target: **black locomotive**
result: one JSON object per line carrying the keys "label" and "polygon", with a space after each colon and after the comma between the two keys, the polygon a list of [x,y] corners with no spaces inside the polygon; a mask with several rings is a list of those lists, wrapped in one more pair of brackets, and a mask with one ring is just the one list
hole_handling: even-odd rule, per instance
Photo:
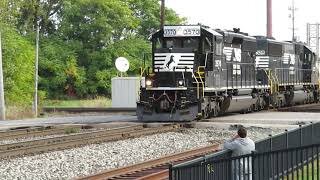
{"label": "black locomotive", "polygon": [[280,107],[306,103],[317,102],[319,94],[318,70],[315,65],[317,56],[308,47],[301,43],[293,42],[282,42],[260,36],[253,37],[236,29],[230,31],[214,30],[204,26],[165,26],[164,28],[152,35],[152,70],[145,73],[145,80],[141,85],[140,98],[137,104],[137,115],[139,120],[146,121],[191,121],[198,118],[205,118],[217,116],[229,112],[245,112],[256,111],[271,107]]}

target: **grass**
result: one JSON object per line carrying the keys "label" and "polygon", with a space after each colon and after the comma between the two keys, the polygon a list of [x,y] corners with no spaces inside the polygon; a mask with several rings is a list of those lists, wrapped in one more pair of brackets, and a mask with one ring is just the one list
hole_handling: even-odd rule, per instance
{"label": "grass", "polygon": [[6,106],[6,119],[9,120],[18,119],[22,119],[33,118],[34,116],[32,111],[32,107],[30,106],[23,106],[9,105],[11,106]]}
{"label": "grass", "polygon": [[78,133],[80,132],[80,129],[78,128],[70,127],[65,129],[65,134],[69,134]]}
{"label": "grass", "polygon": [[[38,113],[40,113],[43,106],[52,107],[111,107],[111,99],[106,98],[102,97],[101,97],[94,99],[74,100],[45,100],[37,107],[39,108]],[[23,119],[34,118],[34,116],[32,110],[32,106],[22,105],[7,105],[6,108],[6,119],[9,120]]]}
{"label": "grass", "polygon": [[50,107],[111,107],[111,99],[106,98],[102,97],[101,97],[94,99],[76,100],[46,100],[43,102],[43,106]]}
{"label": "grass", "polygon": [[[320,162],[319,162],[316,160],[313,161],[314,165],[313,170],[314,174],[312,174],[312,165],[310,162],[309,167],[306,164],[303,168],[303,170],[301,169],[297,170],[292,173],[290,173],[288,177],[284,177],[283,180],[291,180],[293,175],[293,179],[296,180],[312,180],[312,175],[315,180],[320,178],[318,175],[320,174],[318,171],[320,169],[317,169],[317,161],[319,164],[318,166],[320,167]],[[302,170],[304,175],[302,177]]]}

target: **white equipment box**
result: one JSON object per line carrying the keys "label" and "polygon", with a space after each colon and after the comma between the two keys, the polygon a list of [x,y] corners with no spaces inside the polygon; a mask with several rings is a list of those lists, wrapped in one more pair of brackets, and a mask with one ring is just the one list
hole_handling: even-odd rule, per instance
{"label": "white equipment box", "polygon": [[136,103],[139,97],[140,83],[140,78],[138,77],[114,77],[116,78],[112,78],[112,107],[115,108],[136,108]]}

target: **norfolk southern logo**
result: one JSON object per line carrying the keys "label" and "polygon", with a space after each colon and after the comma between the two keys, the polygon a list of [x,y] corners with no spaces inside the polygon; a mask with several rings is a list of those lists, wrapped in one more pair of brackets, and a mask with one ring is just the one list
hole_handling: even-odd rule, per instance
{"label": "norfolk southern logo", "polygon": [[166,57],[164,64],[164,67],[163,68],[167,70],[173,70],[175,66],[176,67],[178,64],[179,58],[177,56],[179,55],[168,54]]}
{"label": "norfolk southern logo", "polygon": [[174,57],[175,56],[171,55],[170,60],[166,63],[166,67],[169,68],[171,63],[176,62],[174,61]]}

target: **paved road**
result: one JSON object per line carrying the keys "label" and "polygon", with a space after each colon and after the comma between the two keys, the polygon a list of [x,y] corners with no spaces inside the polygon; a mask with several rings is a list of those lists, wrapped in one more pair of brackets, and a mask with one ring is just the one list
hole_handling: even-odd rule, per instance
{"label": "paved road", "polygon": [[308,123],[313,122],[319,122],[320,120],[320,113],[316,113],[294,112],[287,112],[267,111],[264,111],[260,112],[245,114],[237,114],[215,118],[210,119],[210,121],[217,122],[230,122],[234,123],[249,122],[255,123],[274,124],[292,124],[292,125]]}

